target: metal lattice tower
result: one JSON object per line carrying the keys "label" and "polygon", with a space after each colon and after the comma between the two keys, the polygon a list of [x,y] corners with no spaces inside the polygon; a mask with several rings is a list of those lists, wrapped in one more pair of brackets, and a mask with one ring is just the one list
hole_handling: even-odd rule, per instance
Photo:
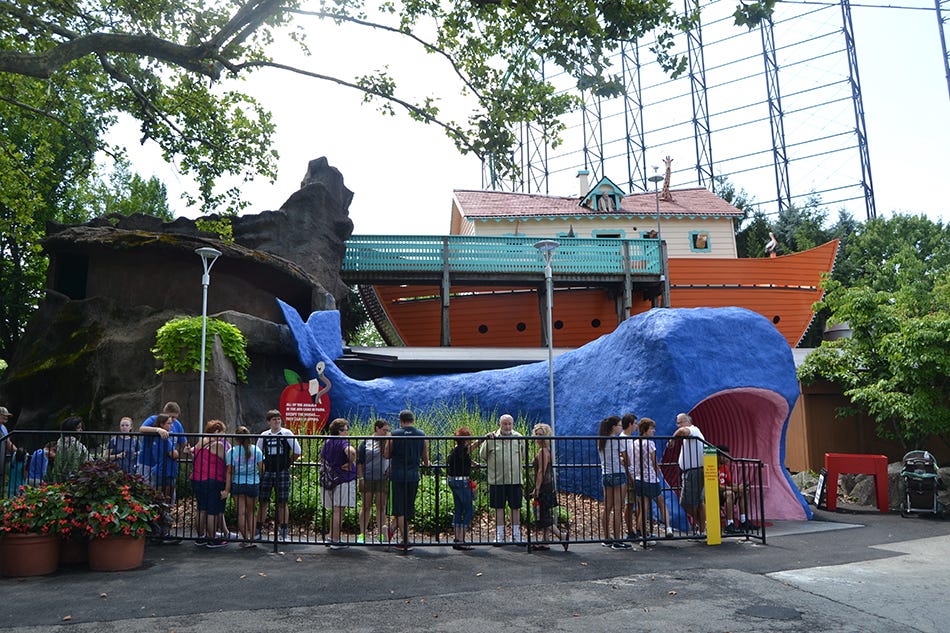
{"label": "metal lattice tower", "polygon": [[766,88],[772,144],[776,189],[776,196],[779,212],[787,209],[791,204],[791,192],[789,184],[788,161],[785,138],[784,119],[781,100],[781,93],[779,79],[779,69],[776,56],[773,20],[769,18],[760,24],[760,28],[765,69]]}
{"label": "metal lattice tower", "polygon": [[[697,182],[702,187],[712,187],[713,180],[712,142],[710,128],[706,75],[701,18],[697,18],[696,24],[686,35],[687,41],[689,72],[693,116],[692,120],[694,133]],[[685,0],[685,7],[687,14],[694,5],[693,0]]]}
{"label": "metal lattice tower", "polygon": [[627,187],[630,192],[647,190],[646,155],[646,147],[644,135],[641,72],[639,49],[639,42],[624,42],[621,46],[621,64],[623,83],[625,88],[624,101],[624,121],[626,132],[625,140],[627,159]]}
{"label": "metal lattice tower", "polygon": [[851,9],[849,0],[841,0],[841,7],[843,19],[843,26],[846,45],[853,102],[856,130],[862,175],[862,183],[867,219],[876,218],[876,209],[873,191],[870,158],[868,150],[864,110],[851,15]]}
{"label": "metal lattice tower", "polygon": [[584,167],[590,172],[592,186],[597,183],[604,175],[604,167],[603,120],[602,101],[601,97],[585,92],[583,95],[582,118]]}
{"label": "metal lattice tower", "polygon": [[948,33],[950,21],[950,0],[935,0],[935,6],[938,25],[946,79],[948,86],[948,94],[950,94],[950,52],[947,47]]}
{"label": "metal lattice tower", "polygon": [[[611,71],[621,78],[625,93],[615,98],[580,93],[581,108],[564,116],[561,144],[552,148],[550,132],[527,124],[515,131],[519,142],[513,157],[522,170],[521,176],[500,183],[488,167],[483,169],[483,186],[535,193],[576,196],[576,171],[587,168],[593,182],[608,176],[631,192],[648,191],[649,168],[668,155],[674,158],[672,187],[711,186],[720,175],[749,192],[767,215],[817,198],[823,206],[848,210],[855,215],[876,216],[868,139],[849,0],[783,2],[776,4],[772,18],[751,31],[734,25],[733,0],[703,0],[702,20],[688,32],[676,36],[671,54],[687,57],[689,71],[675,80],[662,71],[652,54],[640,55],[655,44],[648,35],[635,42],[623,42],[611,59]],[[940,28],[944,66],[950,91],[950,54],[947,49],[950,0],[934,0]],[[578,95],[576,82],[563,71],[548,78],[556,91]],[[687,11],[695,8],[692,0],[684,0]]]}

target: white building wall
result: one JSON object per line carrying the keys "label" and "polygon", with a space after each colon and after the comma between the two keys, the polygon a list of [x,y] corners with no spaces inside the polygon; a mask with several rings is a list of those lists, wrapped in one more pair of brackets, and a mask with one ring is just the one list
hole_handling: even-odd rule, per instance
{"label": "white building wall", "polygon": [[[459,234],[500,237],[514,234],[542,238],[557,238],[559,234],[566,234],[572,227],[576,238],[593,238],[595,231],[617,231],[625,238],[641,238],[642,234],[657,229],[656,218],[614,219],[543,220],[521,219],[517,221],[504,220],[500,221],[490,220],[462,221]],[[669,257],[735,258],[737,255],[732,219],[662,218],[662,235],[667,244]],[[707,233],[709,251],[701,251],[691,248],[691,236],[695,233]]]}

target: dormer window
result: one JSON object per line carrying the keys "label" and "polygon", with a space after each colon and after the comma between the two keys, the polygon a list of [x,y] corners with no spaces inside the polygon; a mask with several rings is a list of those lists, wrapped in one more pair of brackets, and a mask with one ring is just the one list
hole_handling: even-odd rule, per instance
{"label": "dormer window", "polygon": [[605,177],[594,186],[580,201],[580,206],[585,207],[595,212],[602,213],[615,213],[620,210],[622,201],[624,196],[623,192],[609,179]]}

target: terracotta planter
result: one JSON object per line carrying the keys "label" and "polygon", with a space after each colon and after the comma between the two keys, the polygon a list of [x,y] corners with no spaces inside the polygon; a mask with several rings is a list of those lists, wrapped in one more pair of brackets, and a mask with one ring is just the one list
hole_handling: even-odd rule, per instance
{"label": "terracotta planter", "polygon": [[12,577],[43,575],[56,571],[58,565],[60,544],[61,538],[57,535],[27,534],[14,534],[10,533],[0,538],[0,575]]}
{"label": "terracotta planter", "polygon": [[59,565],[64,567],[71,566],[85,565],[88,561],[88,539],[83,536],[78,538],[63,538],[61,544],[59,558]]}
{"label": "terracotta planter", "polygon": [[97,571],[119,571],[135,569],[141,566],[144,558],[145,538],[115,535],[100,539],[96,538],[89,541],[88,552],[89,569]]}

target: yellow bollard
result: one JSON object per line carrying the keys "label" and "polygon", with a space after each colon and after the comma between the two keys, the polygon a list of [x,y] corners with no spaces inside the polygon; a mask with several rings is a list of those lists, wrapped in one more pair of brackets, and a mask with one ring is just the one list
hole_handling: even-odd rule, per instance
{"label": "yellow bollard", "polygon": [[707,545],[719,545],[722,541],[719,513],[720,502],[719,497],[718,458],[717,447],[705,445],[704,450],[703,462],[706,515],[706,529]]}

